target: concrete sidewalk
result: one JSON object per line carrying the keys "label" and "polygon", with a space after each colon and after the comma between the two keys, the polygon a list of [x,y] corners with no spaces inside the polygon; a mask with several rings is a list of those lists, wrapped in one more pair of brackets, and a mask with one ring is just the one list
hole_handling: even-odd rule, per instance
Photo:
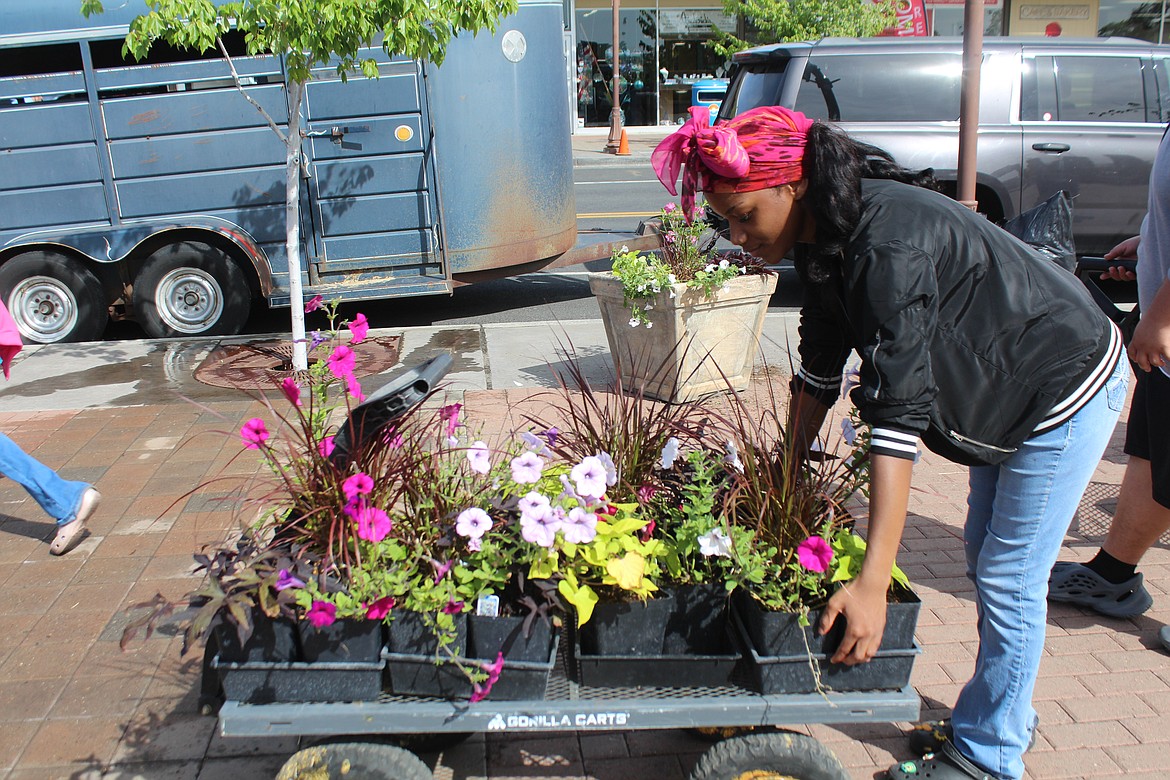
{"label": "concrete sidewalk", "polygon": [[[117,646],[126,608],[157,593],[178,596],[194,586],[192,553],[205,544],[221,542],[235,525],[238,490],[260,469],[254,454],[241,449],[236,431],[243,420],[265,412],[262,405],[239,392],[201,385],[191,376],[216,343],[210,340],[122,342],[28,348],[13,367],[13,377],[0,394],[0,430],[67,477],[92,481],[105,495],[88,540],[62,559],[47,553],[54,526],[16,484],[0,483],[0,716],[0,778],[234,779],[271,777],[298,745],[295,739],[227,739],[216,734],[216,721],[197,712],[198,657],[180,657],[178,638],[158,635],[122,653]],[[1170,551],[1157,545],[1141,566],[1156,602],[1148,615],[1130,620],[1107,620],[1066,605],[1053,607],[1036,701],[1041,720],[1037,745],[1028,758],[1029,778],[1163,778],[1170,745],[1170,658],[1158,649],[1157,628],[1170,617]],[[961,560],[966,471],[927,453],[917,467],[909,522],[899,560],[924,601],[917,636],[923,650],[912,677],[927,716],[944,714],[974,667],[975,611]],[[466,404],[468,417],[490,430],[507,428],[539,389],[551,386],[561,360],[556,345],[570,342],[591,380],[605,381],[610,359],[599,321],[383,330],[371,335],[403,337],[399,367],[414,365],[444,349],[456,357],[449,390]],[[439,778],[682,779],[708,745],[682,731],[477,736],[447,753],[425,755]],[[839,728],[814,724],[803,729],[829,746],[857,779],[876,777],[893,762],[907,758],[903,722]],[[1120,428],[1081,513],[1098,531],[1123,469]],[[765,328],[768,372],[758,365],[757,383],[789,366],[786,345],[795,341],[792,316],[768,315]],[[1086,559],[1096,550],[1098,538],[1068,536],[1063,559]],[[362,378],[367,394],[383,380]]]}

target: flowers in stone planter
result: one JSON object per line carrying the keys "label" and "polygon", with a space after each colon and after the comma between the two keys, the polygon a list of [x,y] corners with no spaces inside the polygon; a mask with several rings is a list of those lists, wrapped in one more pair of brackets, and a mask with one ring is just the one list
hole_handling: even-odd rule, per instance
{"label": "flowers in stone planter", "polygon": [[680,207],[672,202],[665,205],[658,216],[662,248],[651,253],[629,250],[624,246],[610,257],[612,274],[622,281],[625,306],[631,311],[630,326],[653,327],[646,313],[653,308],[659,295],[676,296],[675,286],[681,284],[700,291],[708,297],[738,275],[767,273],[761,263],[751,256],[739,251],[715,253],[714,248],[718,236],[708,220],[705,206],[697,206],[691,222],[686,220]]}

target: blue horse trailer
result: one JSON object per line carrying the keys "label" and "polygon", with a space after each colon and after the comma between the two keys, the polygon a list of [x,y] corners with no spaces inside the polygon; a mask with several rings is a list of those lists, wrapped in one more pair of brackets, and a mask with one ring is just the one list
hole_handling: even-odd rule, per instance
{"label": "blue horse trailer", "polygon": [[[283,143],[234,85],[228,62],[213,52],[203,55],[157,45],[142,64],[121,57],[128,22],[147,10],[142,0],[107,4],[107,13],[84,19],[77,0],[6,0],[0,7],[0,293],[28,341],[42,343],[99,339],[110,316],[136,319],[152,337],[232,334],[240,331],[252,305],[289,306]],[[520,0],[518,12],[501,20],[496,33],[453,39],[442,66],[368,52],[379,63],[379,79],[341,78],[328,66],[313,73],[300,115],[291,119],[304,135],[300,211],[304,294],[348,301],[445,293],[462,283],[609,254],[604,246],[575,256],[576,227],[562,1]],[[279,56],[244,56],[242,37],[226,38],[242,85],[284,130],[290,121]]]}

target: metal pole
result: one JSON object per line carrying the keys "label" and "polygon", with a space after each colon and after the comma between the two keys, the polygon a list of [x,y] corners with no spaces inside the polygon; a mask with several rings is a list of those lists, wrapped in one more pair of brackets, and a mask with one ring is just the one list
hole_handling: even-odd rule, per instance
{"label": "metal pole", "polygon": [[959,202],[973,210],[977,209],[976,192],[976,169],[979,108],[980,73],[982,54],[984,15],[983,0],[965,0],[964,11],[963,66],[961,88],[957,194]]}
{"label": "metal pole", "polygon": [[612,73],[612,104],[609,135],[605,150],[607,152],[616,154],[619,148],[622,125],[621,120],[620,95],[620,35],[619,22],[620,0],[612,0],[613,28]]}

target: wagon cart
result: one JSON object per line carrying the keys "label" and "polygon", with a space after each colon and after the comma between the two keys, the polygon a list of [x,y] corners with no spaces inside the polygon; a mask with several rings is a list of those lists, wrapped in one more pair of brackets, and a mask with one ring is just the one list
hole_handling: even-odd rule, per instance
{"label": "wagon cart", "polygon": [[350,780],[424,780],[433,777],[427,766],[410,751],[384,738],[393,734],[409,746],[412,735],[432,735],[451,744],[472,733],[597,732],[685,728],[749,732],[719,740],[697,761],[690,780],[767,780],[774,777],[801,780],[840,780],[850,777],[834,755],[818,741],[804,734],[774,729],[748,730],[743,727],[770,727],[814,723],[831,724],[913,721],[919,716],[919,697],[908,684],[900,690],[793,694],[758,694],[734,683],[709,687],[635,687],[593,686],[575,682],[570,654],[560,651],[542,699],[470,702],[383,693],[377,701],[251,704],[227,700],[218,712],[220,733],[226,737],[302,736],[323,738],[323,742],[295,753],[278,775],[278,779],[344,777]]}

